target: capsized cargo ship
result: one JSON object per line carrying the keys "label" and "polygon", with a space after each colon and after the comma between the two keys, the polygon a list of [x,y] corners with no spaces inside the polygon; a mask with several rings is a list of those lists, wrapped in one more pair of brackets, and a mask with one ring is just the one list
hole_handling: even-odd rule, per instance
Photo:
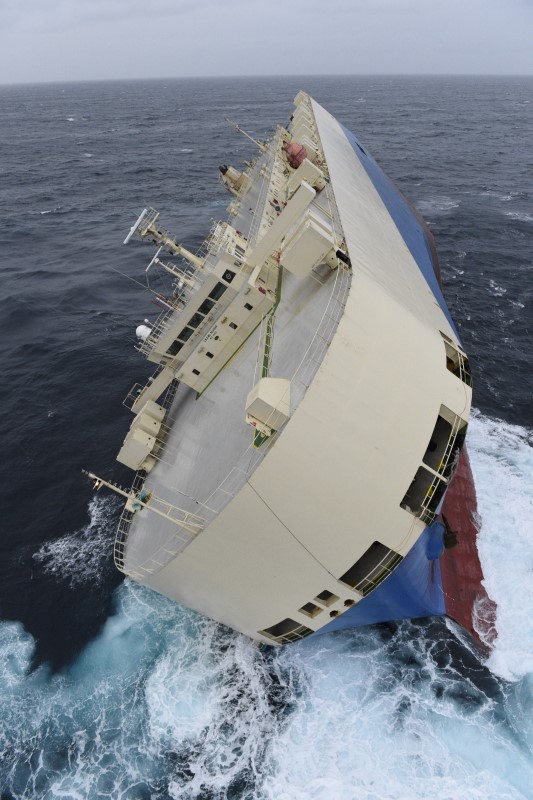
{"label": "capsized cargo ship", "polygon": [[219,178],[232,195],[227,220],[214,223],[200,250],[193,254],[159,223],[159,212],[145,208],[125,239],[136,235],[158,246],[148,268],[165,270],[171,284],[168,295],[159,295],[160,316],[137,327],[138,348],[156,368],[146,386],[135,385],[124,402],[134,415],[117,460],[136,472],[130,490],[93,476],[96,486],[107,485],[126,497],[115,543],[115,565],[127,576],[264,644],[287,644],[318,633],[394,620],[448,614],[476,636],[476,609],[486,600],[476,546],[475,492],[465,444],[472,394],[470,364],[443,296],[434,240],[428,227],[353,134],[304,92],[298,93],[289,125],[279,126],[269,141],[255,141],[258,156],[243,169],[223,165]]}

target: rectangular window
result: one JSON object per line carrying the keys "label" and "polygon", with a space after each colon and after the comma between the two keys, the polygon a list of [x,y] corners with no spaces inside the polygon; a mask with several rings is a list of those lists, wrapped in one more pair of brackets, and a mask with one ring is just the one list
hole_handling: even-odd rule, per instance
{"label": "rectangular window", "polygon": [[261,631],[259,633],[264,635],[280,644],[293,642],[305,637],[314,632],[305,626],[294,620],[287,618],[277,624]]}
{"label": "rectangular window", "polygon": [[433,470],[440,472],[442,467],[446,449],[452,433],[452,426],[448,421],[439,415],[427,448],[422,461]]}
{"label": "rectangular window", "polygon": [[407,492],[399,505],[409,512],[421,519],[427,524],[431,524],[435,517],[435,511],[447,487],[447,482],[443,479],[420,466]]}
{"label": "rectangular window", "polygon": [[207,350],[206,355],[207,357],[211,359],[214,357],[214,354],[208,351]]}
{"label": "rectangular window", "polygon": [[181,332],[178,337],[178,338],[184,342],[188,341],[188,340],[192,335],[194,333],[194,329],[189,327],[185,327]]}
{"label": "rectangular window", "polygon": [[250,311],[253,310],[253,306],[249,303],[246,303],[244,307],[245,307],[245,309]]}
{"label": "rectangular window", "polygon": [[212,308],[215,304],[215,301],[208,298],[203,301],[198,310],[198,312],[202,314],[207,315]]}
{"label": "rectangular window", "polygon": [[204,319],[203,315],[197,312],[193,316],[190,320],[188,324],[189,326],[193,328],[197,328]]}
{"label": "rectangular window", "polygon": [[365,596],[375,589],[395,568],[402,560],[402,556],[378,541],[374,541],[372,545],[366,551],[339,580],[357,591],[361,592]]}
{"label": "rectangular window", "polygon": [[459,455],[465,440],[467,423],[446,406],[441,405],[439,415],[424,456],[423,461],[427,466],[447,478],[451,475],[457,464]]}
{"label": "rectangular window", "polygon": [[176,339],[170,346],[166,351],[168,355],[174,356],[180,351],[183,346],[183,343]]}
{"label": "rectangular window", "polygon": [[444,341],[446,361],[446,366],[449,371],[470,387],[472,386],[472,376],[469,363],[468,358],[454,346],[451,340],[444,334],[440,332]]}
{"label": "rectangular window", "polygon": [[209,297],[215,301],[219,300],[226,290],[227,288],[224,283],[219,282],[213,289],[209,294]]}
{"label": "rectangular window", "polygon": [[200,371],[196,369],[193,369],[192,372],[195,375],[200,375]]}
{"label": "rectangular window", "polygon": [[230,322],[229,325],[229,327],[233,329],[237,329],[238,325],[233,322]]}
{"label": "rectangular window", "polygon": [[324,590],[315,597],[314,599],[319,602],[323,605],[327,607],[331,605],[340,599],[340,598],[328,590]]}
{"label": "rectangular window", "polygon": [[312,618],[316,616],[317,614],[321,613],[322,609],[318,606],[312,602],[308,602],[298,610],[303,614]]}

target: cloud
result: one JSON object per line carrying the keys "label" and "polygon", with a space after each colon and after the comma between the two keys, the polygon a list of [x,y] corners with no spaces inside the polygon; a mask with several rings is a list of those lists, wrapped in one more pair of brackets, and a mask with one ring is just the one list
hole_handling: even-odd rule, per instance
{"label": "cloud", "polygon": [[0,31],[0,82],[45,80],[275,74],[360,73],[533,73],[533,49],[530,45],[533,26],[533,0],[326,0],[220,0],[46,0],[2,0],[2,27]]}

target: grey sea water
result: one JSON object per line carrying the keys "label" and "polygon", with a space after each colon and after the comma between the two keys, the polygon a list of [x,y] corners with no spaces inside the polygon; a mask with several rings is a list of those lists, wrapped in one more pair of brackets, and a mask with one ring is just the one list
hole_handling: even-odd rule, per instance
{"label": "grey sea water", "polygon": [[[193,798],[407,800],[414,798],[533,798],[533,487],[532,331],[533,313],[533,78],[313,78],[99,83],[0,87],[0,243],[3,443],[0,584],[0,791],[2,800],[34,798]],[[217,181],[218,163],[238,164],[253,155],[253,146],[224,123],[227,115],[260,139],[289,118],[292,98],[302,87],[350,128],[431,224],[437,239],[446,297],[474,367],[476,410],[468,438],[482,521],[479,545],[487,589],[498,605],[496,647],[486,663],[452,625],[439,620],[379,626],[321,637],[275,652],[259,651],[250,641],[121,578],[112,566],[112,546],[119,505],[112,496],[94,495],[79,473],[83,466],[127,484],[129,476],[114,460],[130,421],[120,402],[132,385],[152,372],[133,348],[135,325],[159,312],[141,285],[152,250],[120,242],[144,205],[160,208],[165,225],[194,251],[215,219],[224,217],[228,197]]]}

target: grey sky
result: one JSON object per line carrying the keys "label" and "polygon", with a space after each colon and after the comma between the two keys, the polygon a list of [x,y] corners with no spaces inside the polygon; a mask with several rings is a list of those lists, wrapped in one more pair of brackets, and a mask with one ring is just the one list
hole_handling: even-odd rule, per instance
{"label": "grey sky", "polygon": [[65,80],[229,75],[411,73],[533,74],[533,0],[304,0],[125,0],[0,0],[0,83]]}

